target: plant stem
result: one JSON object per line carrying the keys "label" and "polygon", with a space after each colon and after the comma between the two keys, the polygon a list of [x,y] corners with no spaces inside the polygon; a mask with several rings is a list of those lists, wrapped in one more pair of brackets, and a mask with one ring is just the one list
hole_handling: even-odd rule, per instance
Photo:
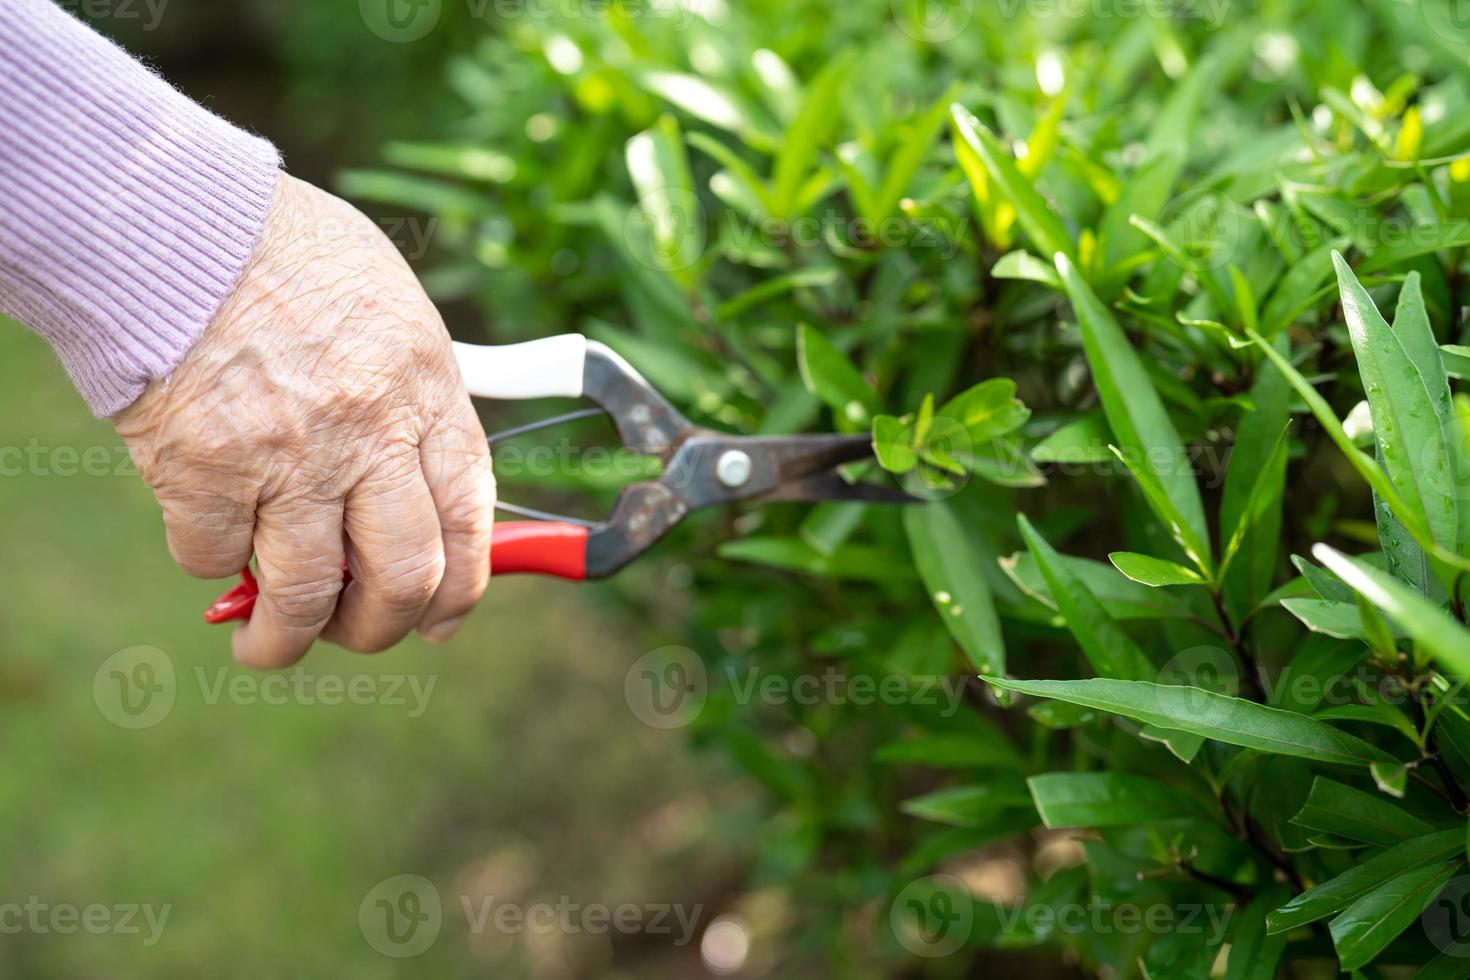
{"label": "plant stem", "polygon": [[[1440,793],[1457,812],[1463,815],[1470,809],[1470,800],[1455,778],[1444,759],[1440,749],[1436,730],[1432,727],[1428,730],[1424,745],[1425,761],[1429,761],[1444,785],[1444,791]],[[1411,699],[1414,714],[1421,731],[1426,725],[1426,714],[1424,698],[1429,686],[1415,680],[1410,689],[1416,692]],[[1421,777],[1421,781],[1438,793],[1439,789]]]}
{"label": "plant stem", "polygon": [[1246,901],[1253,897],[1250,889],[1243,885],[1217,876],[1196,867],[1190,862],[1186,860],[1178,862],[1178,867],[1185,875],[1224,891],[1230,894],[1239,900]]}
{"label": "plant stem", "polygon": [[1221,592],[1216,588],[1210,588],[1214,609],[1224,629],[1222,636],[1231,647],[1242,666],[1253,700],[1264,703],[1267,699],[1259,674],[1259,668],[1254,658],[1246,649],[1242,639],[1241,631],[1235,627],[1224,604]]}

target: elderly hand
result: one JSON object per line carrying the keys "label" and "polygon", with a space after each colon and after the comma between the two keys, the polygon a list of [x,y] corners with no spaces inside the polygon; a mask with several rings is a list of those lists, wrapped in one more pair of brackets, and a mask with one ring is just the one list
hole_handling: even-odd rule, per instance
{"label": "elderly hand", "polygon": [[[431,642],[449,639],[486,589],[495,488],[485,438],[460,376],[443,322],[399,253],[373,223],[347,203],[283,174],[263,237],[238,286],[181,365],[113,420],[163,510],[171,552],[183,570],[201,578],[222,578],[238,572],[255,554],[262,591],[251,621],[233,634],[234,655],[249,667],[280,668],[297,662],[319,636],[353,650],[372,653],[392,646],[415,627]],[[353,578],[343,590],[344,558]]]}

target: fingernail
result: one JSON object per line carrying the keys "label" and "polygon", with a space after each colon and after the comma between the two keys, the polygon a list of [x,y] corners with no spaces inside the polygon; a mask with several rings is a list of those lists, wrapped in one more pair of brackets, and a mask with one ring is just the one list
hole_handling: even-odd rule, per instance
{"label": "fingernail", "polygon": [[451,639],[458,631],[465,621],[465,617],[457,617],[437,624],[425,630],[421,634],[426,641],[436,644],[442,644]]}

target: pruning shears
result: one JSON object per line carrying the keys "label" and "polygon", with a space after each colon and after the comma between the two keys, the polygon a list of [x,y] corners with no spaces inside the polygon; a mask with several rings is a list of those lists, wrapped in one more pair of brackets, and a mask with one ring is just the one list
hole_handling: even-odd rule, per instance
{"label": "pruning shears", "polygon": [[[693,425],[615,351],[575,333],[510,346],[486,347],[455,343],[455,353],[470,395],[491,400],[525,400],[560,397],[589,399],[599,407],[553,418],[490,436],[490,445],[580,418],[606,414],[627,449],[662,461],[661,477],[622,488],[609,518],[593,523],[500,502],[496,509],[530,520],[496,523],[490,557],[492,574],[537,574],[578,581],[610,577],[642,555],[693,511],[735,502],[844,501],[890,504],[914,502],[917,498],[891,487],[845,479],[838,468],[875,458],[868,435],[734,436]],[[250,618],[260,588],[249,568],[244,569],[241,582],[215,602],[203,616],[210,624]]]}

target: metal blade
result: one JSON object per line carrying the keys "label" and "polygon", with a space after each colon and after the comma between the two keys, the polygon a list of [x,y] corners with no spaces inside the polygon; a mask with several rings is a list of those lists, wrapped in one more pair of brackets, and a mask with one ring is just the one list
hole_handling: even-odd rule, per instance
{"label": "metal blade", "polygon": [[914,503],[918,499],[896,488],[845,479],[838,471],[839,467],[849,464],[875,461],[871,436],[824,434],[752,439],[745,442],[749,454],[768,454],[773,460],[780,483],[766,493],[753,494],[751,499],[766,501],[855,501],[885,504]]}
{"label": "metal blade", "polygon": [[921,499],[896,488],[863,482],[850,483],[835,471],[827,471],[785,482],[769,493],[752,499],[761,502],[819,502],[824,501],[859,502],[889,505],[919,503]]}
{"label": "metal blade", "polygon": [[736,448],[743,450],[754,459],[768,460],[773,470],[783,482],[826,471],[842,465],[872,459],[874,455],[871,437],[867,435],[848,435],[823,434],[782,437],[750,437],[737,440]]}

